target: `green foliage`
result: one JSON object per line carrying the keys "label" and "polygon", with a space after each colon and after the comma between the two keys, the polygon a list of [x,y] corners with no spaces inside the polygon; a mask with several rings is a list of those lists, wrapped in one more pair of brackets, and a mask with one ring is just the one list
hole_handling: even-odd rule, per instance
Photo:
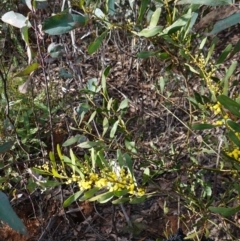
{"label": "green foliage", "polygon": [[9,141],[1,145],[0,146],[0,153],[4,153],[10,150],[13,144],[13,142],[11,141]]}
{"label": "green foliage", "polygon": [[[130,99],[123,95],[121,100],[109,94],[107,80],[112,69],[103,62],[100,78],[89,77],[79,91],[73,102],[78,104],[73,113],[69,112],[74,124],[70,129],[76,132],[65,141],[61,146],[69,149],[69,154],[63,154],[60,145],[49,153],[49,162],[33,167],[32,172],[44,175],[45,182],[29,181],[28,187],[31,191],[38,186],[46,188],[64,184],[69,185],[76,184],[78,189],[64,201],[63,206],[67,207],[77,200],[97,201],[101,203],[111,202],[115,204],[129,203],[136,204],[144,201],[154,193],[146,193],[146,186],[163,173],[179,173],[172,187],[174,191],[180,194],[188,208],[205,222],[212,211],[225,217],[229,217],[239,211],[239,206],[229,207],[228,203],[232,197],[226,192],[225,198],[219,201],[217,207],[213,207],[214,199],[213,185],[204,178],[207,172],[234,174],[237,181],[239,177],[240,159],[240,126],[238,122],[240,115],[240,103],[236,85],[233,80],[237,66],[236,60],[226,67],[222,78],[215,75],[221,66],[240,51],[239,42],[234,47],[230,44],[216,57],[217,38],[212,39],[208,38],[234,25],[239,22],[239,13],[235,13],[223,19],[212,21],[213,28],[203,36],[194,30],[203,5],[212,6],[219,6],[232,4],[231,0],[213,1],[182,0],[177,2],[144,0],[133,6],[133,2],[129,0],[128,11],[124,12],[124,7],[112,0],[103,3],[99,1],[75,1],[71,4],[81,10],[80,14],[70,13],[69,8],[43,20],[42,30],[47,36],[67,34],[89,24],[97,30],[86,49],[89,55],[98,55],[102,47],[117,40],[111,37],[116,33],[122,32],[137,45],[132,46],[138,50],[133,55],[139,60],[153,59],[163,63],[164,70],[153,88],[157,97],[164,99],[160,105],[187,129],[187,139],[181,148],[189,158],[188,163],[179,163],[181,151],[173,142],[167,151],[161,153],[151,139],[148,152],[141,152],[141,138],[136,138],[130,125],[133,118],[129,116]],[[33,148],[37,151],[43,143],[36,137],[40,127],[44,127],[46,120],[52,120],[52,114],[58,109],[57,94],[52,92],[53,103],[49,103],[48,88],[49,84],[46,79],[46,92],[39,93],[33,98],[16,93],[15,89],[11,90],[11,107],[8,114],[14,117],[12,122],[5,116],[4,129],[10,129],[14,122],[15,131],[27,151]],[[2,16],[2,21],[20,29],[22,38],[27,47],[28,65],[8,79],[12,81],[18,80],[26,87],[30,81],[26,77],[35,73],[41,68],[45,69],[41,51],[43,46],[38,46],[39,53],[35,59],[29,37],[29,30],[33,25],[29,18],[13,11],[9,11]],[[190,105],[189,122],[184,122],[170,110],[172,92],[168,89],[169,83],[179,82],[182,78],[187,86],[182,86],[186,95]],[[51,43],[45,53],[55,60],[65,61],[65,47],[63,43]],[[203,167],[199,160],[199,153],[217,155],[218,162],[215,168]],[[0,146],[0,154],[16,148],[16,144],[8,139]],[[134,161],[141,159],[142,183],[138,182],[133,165]],[[4,170],[4,176],[0,181],[2,189],[10,178],[12,169]],[[211,133],[223,127],[221,146],[217,146],[218,139]],[[201,136],[198,147],[191,145],[190,135]],[[33,13],[37,8],[37,1],[26,1],[28,7]],[[191,90],[188,84],[192,79],[198,82],[198,90]],[[63,78],[76,77],[73,73],[62,72]],[[179,174],[182,170],[189,183],[182,182]],[[122,22],[115,21],[118,13],[125,15]],[[0,103],[7,106],[8,99],[4,95]],[[17,227],[5,220],[20,232],[23,228]],[[83,151],[85,155],[78,155],[79,150]],[[38,113],[38,125],[34,124]],[[167,166],[167,160],[171,160],[171,165]],[[142,41],[146,41],[147,45],[141,45]],[[28,93],[25,89],[20,93]],[[233,197],[239,198],[239,193]],[[48,105],[43,103],[47,99]],[[240,188],[235,186],[234,190]]]}
{"label": "green foliage", "polygon": [[[137,153],[135,143],[126,139],[130,137],[124,120],[124,116],[128,107],[129,100],[125,99],[118,103],[116,99],[109,98],[106,87],[106,78],[110,68],[107,68],[103,73],[101,85],[98,86],[95,79],[90,79],[86,85],[86,88],[80,91],[86,94],[87,103],[80,103],[75,119],[76,123],[83,134],[72,137],[63,144],[63,146],[76,146],[83,149],[87,149],[89,154],[84,156],[84,159],[80,159],[74,154],[72,149],[70,149],[70,158],[62,154],[59,145],[57,148],[58,156],[61,161],[61,166],[58,165],[52,151],[50,154],[51,166],[44,165],[41,169],[37,168],[33,168],[34,172],[52,176],[62,180],[65,184],[77,183],[80,190],[64,201],[64,206],[70,205],[74,201],[78,199],[82,201],[86,200],[104,203],[113,199],[113,203],[117,204],[125,202],[135,203],[140,202],[145,200],[147,196],[143,187],[139,187],[134,176],[134,172],[132,168],[133,162],[131,156],[126,152],[122,154],[121,149],[116,149],[116,159],[106,159],[104,153],[113,151],[107,146],[116,139],[119,133],[124,134],[126,150],[132,154]],[[94,135],[94,140],[90,141],[88,136],[93,134],[91,126],[92,121],[102,129],[102,133],[97,136]],[[100,95],[103,100],[102,106],[97,106],[94,102],[95,95]],[[81,129],[85,115],[92,111],[92,113],[88,121]],[[69,175],[69,167],[71,175]]]}
{"label": "green foliage", "polygon": [[211,0],[181,0],[176,4],[200,4],[205,5],[216,6],[227,5],[232,3],[232,0],[220,0],[216,2],[217,1]]}
{"label": "green foliage", "polygon": [[58,35],[62,34],[67,33],[72,30],[82,25],[85,25],[87,21],[87,17],[79,15],[73,14],[68,13],[70,12],[63,12],[59,14],[57,14],[43,21],[43,31],[49,34],[50,35]]}
{"label": "green foliage", "polygon": [[[1,190],[0,192],[0,220],[4,221],[7,224],[12,228],[22,234],[27,235],[27,230],[25,226],[21,220],[18,217],[12,208],[6,195]],[[10,141],[0,145],[0,153],[5,153],[8,151],[9,151],[13,144],[14,143]]]}
{"label": "green foliage", "polygon": [[27,230],[23,223],[22,222],[18,217],[12,208],[10,204],[6,195],[1,191],[0,192],[0,204],[1,202],[0,209],[0,219],[6,223],[15,230],[22,234],[27,235]]}
{"label": "green foliage", "polygon": [[[117,150],[117,160],[106,160],[104,157],[104,151],[107,148],[97,148],[98,151],[92,147],[89,146],[89,156],[85,155],[84,160],[79,160],[70,148],[70,158],[62,154],[58,145],[58,154],[61,161],[61,166],[57,165],[54,156],[50,153],[51,166],[44,165],[43,169],[33,168],[34,171],[46,175],[50,175],[62,180],[65,184],[76,183],[78,184],[80,190],[65,200],[64,205],[66,207],[78,199],[82,201],[86,200],[93,201],[97,201],[101,203],[107,202],[114,198],[114,204],[130,201],[128,202],[134,203],[145,200],[147,196],[145,194],[144,188],[138,186],[135,180],[132,168],[132,161],[130,157],[127,153],[122,154],[120,150]],[[71,175],[68,174],[68,166],[71,170]]]}

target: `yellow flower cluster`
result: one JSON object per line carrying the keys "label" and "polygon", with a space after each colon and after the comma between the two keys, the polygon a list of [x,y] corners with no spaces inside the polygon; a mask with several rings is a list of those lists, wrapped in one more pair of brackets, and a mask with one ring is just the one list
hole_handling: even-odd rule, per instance
{"label": "yellow flower cluster", "polygon": [[207,63],[205,58],[203,54],[201,52],[198,56],[198,54],[194,56],[193,55],[193,60],[192,62],[200,69],[202,74],[203,74],[204,80],[205,80],[208,87],[211,92],[215,94],[220,92],[218,83],[215,83],[212,79],[212,77],[216,71],[216,67],[214,64],[214,63],[209,64],[208,67],[206,67]]}
{"label": "yellow flower cluster", "polygon": [[143,188],[139,188],[135,182],[131,174],[126,171],[125,169],[121,169],[119,173],[120,174],[117,174],[113,172],[112,171],[107,173],[103,174],[105,177],[107,181],[107,187],[109,190],[110,191],[121,191],[125,189],[127,189],[129,194],[134,195],[141,196],[145,194],[145,190]]}
{"label": "yellow flower cluster", "polygon": [[143,188],[139,188],[135,182],[131,174],[126,171],[127,170],[121,169],[119,173],[120,174],[117,174],[112,171],[108,169],[102,169],[99,174],[92,172],[88,174],[84,173],[84,179],[81,179],[81,177],[77,175],[73,174],[72,175],[66,182],[66,184],[69,184],[73,182],[77,182],[78,185],[81,190],[87,190],[96,187],[100,189],[105,188],[109,190],[110,191],[121,191],[127,189],[128,193],[132,195],[141,196],[145,195],[145,191]]}
{"label": "yellow flower cluster", "polygon": [[240,161],[240,150],[236,148],[235,150],[234,148],[234,150],[230,152],[226,152],[227,155],[235,159],[236,160]]}
{"label": "yellow flower cluster", "polygon": [[[126,167],[119,167],[114,160],[114,164],[109,166],[107,165],[96,173],[91,166],[87,160],[83,162],[75,168],[75,171],[69,175],[66,171],[70,169],[65,169],[64,164],[56,164],[55,160],[52,161],[53,168],[51,168],[51,164],[47,164],[47,163],[37,167],[52,175],[65,180],[65,184],[75,183],[79,186],[80,190],[88,190],[92,188],[103,189],[107,190],[110,192],[119,191],[123,191],[123,193],[127,193],[130,195],[141,196],[145,195],[145,189],[138,186],[134,178],[134,177]],[[71,169],[74,170],[74,168]]]}
{"label": "yellow flower cluster", "polygon": [[223,126],[225,124],[224,120],[219,120],[214,123],[212,124],[218,126]]}
{"label": "yellow flower cluster", "polygon": [[48,163],[44,163],[43,165],[36,166],[37,168],[42,169],[47,172],[49,172],[50,168],[49,169],[49,164]]}
{"label": "yellow flower cluster", "polygon": [[199,55],[195,55],[194,58],[194,62],[197,63],[197,64],[201,69],[205,67],[206,63],[204,56],[201,52]]}
{"label": "yellow flower cluster", "polygon": [[220,112],[221,114],[221,105],[218,101],[215,105],[211,106],[210,105],[210,110],[214,112],[215,115],[219,114]]}

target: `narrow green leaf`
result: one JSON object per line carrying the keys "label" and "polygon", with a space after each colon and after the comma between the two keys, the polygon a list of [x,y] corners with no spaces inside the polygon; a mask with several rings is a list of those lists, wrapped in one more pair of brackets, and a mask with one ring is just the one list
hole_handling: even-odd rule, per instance
{"label": "narrow green leaf", "polygon": [[200,94],[198,92],[194,91],[194,95],[196,102],[201,104],[202,106],[204,104],[202,100],[202,98]]}
{"label": "narrow green leaf", "polygon": [[123,109],[126,109],[128,107],[129,99],[127,98],[126,97],[123,101],[122,100],[118,109],[117,112]]}
{"label": "narrow green leaf", "polygon": [[60,159],[61,161],[63,158],[62,155],[63,157],[61,150],[60,146],[61,145],[57,144],[57,150],[58,156]]}
{"label": "narrow green leaf", "polygon": [[105,77],[109,77],[108,76],[110,72],[110,66],[109,66],[105,68],[103,73]]}
{"label": "narrow green leaf", "polygon": [[227,71],[227,72],[222,81],[223,81],[223,95],[227,95],[226,96],[228,95],[229,81],[228,81],[232,76],[234,72],[235,71],[238,64],[238,62],[237,61],[233,61],[233,62]]}
{"label": "narrow green leaf", "polygon": [[32,52],[29,42],[29,30],[28,26],[25,26],[20,29],[20,30],[22,38],[24,41],[26,45],[27,54],[28,58],[28,65],[29,63],[29,66],[32,61]]}
{"label": "narrow green leaf", "polygon": [[[108,68],[107,66],[103,72],[101,80],[101,85],[104,97],[107,98],[108,96],[106,84],[106,78],[108,75],[110,71],[110,66],[108,66]],[[105,101],[103,101],[103,105],[105,108]]]}
{"label": "narrow green leaf", "polygon": [[102,166],[109,168],[110,168],[109,162],[105,159],[103,151],[99,151],[97,154],[97,155],[99,158],[101,162]]}
{"label": "narrow green leaf", "polygon": [[0,220],[4,221],[6,223],[12,228],[18,232],[24,235],[27,235],[27,230],[25,226],[22,221],[18,217],[12,208],[6,195],[1,191],[0,192]]}
{"label": "narrow green leaf", "polygon": [[144,202],[146,200],[146,196],[145,195],[140,197],[135,197],[131,198],[129,203],[132,204],[136,204]]}
{"label": "narrow green leaf", "polygon": [[117,120],[113,125],[113,126],[110,132],[110,138],[114,138],[115,134],[116,133],[119,122],[119,120]]}
{"label": "narrow green leaf", "polygon": [[9,141],[7,142],[3,143],[5,144],[0,145],[0,153],[5,153],[10,150],[14,143],[15,142]]}
{"label": "narrow green leaf", "polygon": [[54,154],[51,150],[49,153],[49,157],[53,167],[54,168],[56,169],[56,163]]}
{"label": "narrow green leaf", "polygon": [[120,167],[121,167],[125,166],[125,162],[123,158],[123,156],[121,150],[117,149],[117,159]]}
{"label": "narrow green leaf", "polygon": [[154,52],[150,51],[144,51],[137,53],[137,57],[140,58],[144,59],[148,58],[152,56],[155,56],[158,52],[159,51]]}
{"label": "narrow green leaf", "polygon": [[87,17],[79,14],[72,14],[67,11],[65,11],[50,17],[44,20],[42,26],[42,30],[46,33],[50,35],[59,35],[70,32],[72,30],[81,26],[83,26],[87,23],[88,19]]}
{"label": "narrow green leaf", "polygon": [[193,130],[202,130],[215,128],[217,126],[215,126],[211,124],[197,123],[198,124],[193,124],[192,127]]}
{"label": "narrow green leaf", "polygon": [[157,57],[161,60],[166,60],[170,58],[170,55],[168,53],[165,52],[157,54]]}
{"label": "narrow green leaf", "polygon": [[72,203],[78,200],[78,198],[85,192],[83,191],[79,191],[75,193],[69,197],[64,201],[63,206],[65,208],[67,207]]}
{"label": "narrow green leaf", "polygon": [[228,59],[231,59],[234,55],[240,51],[240,39],[235,46],[233,50],[230,54]]}
{"label": "narrow green leaf", "polygon": [[158,82],[160,89],[161,94],[163,94],[165,85],[165,79],[161,76],[158,81]]}
{"label": "narrow green leaf", "polygon": [[[71,159],[66,156],[63,156],[63,160],[65,164],[66,163],[72,170],[74,167],[75,171],[76,172],[77,172],[83,181],[85,178],[85,177],[82,171],[80,170],[83,169],[84,169],[84,167],[79,160],[78,162],[77,160],[77,165],[76,165],[73,167]],[[78,168],[79,166],[80,168],[80,169]]]}
{"label": "narrow green leaf", "polygon": [[209,60],[212,55],[216,45],[218,41],[218,39],[219,38],[215,37],[212,42],[210,48],[209,48],[207,57],[205,61],[206,61],[206,65],[207,64]]}
{"label": "narrow green leaf", "polygon": [[211,32],[206,34],[207,36],[211,36],[216,34],[226,29],[228,29],[228,28],[237,24],[240,22],[240,13],[236,13],[224,19],[218,21],[214,26]]}
{"label": "narrow green leaf", "polygon": [[209,210],[212,212],[217,213],[225,217],[229,217],[235,214],[240,211],[240,206],[231,208],[223,207],[209,207]]}
{"label": "narrow green leaf", "polygon": [[133,153],[136,153],[134,154],[138,153],[136,149],[136,146],[134,141],[128,141],[126,138],[125,140],[125,145],[127,149]]}
{"label": "narrow green leaf", "polygon": [[162,8],[161,10],[161,8],[157,8],[153,14],[152,15],[151,20],[149,26],[150,28],[153,27],[157,26],[160,16]]}
{"label": "narrow green leaf", "polygon": [[231,51],[232,49],[232,44],[228,44],[227,46],[223,51],[218,59],[216,63],[217,65],[223,63],[224,62]]}
{"label": "narrow green leaf", "polygon": [[240,117],[240,104],[239,104],[235,101],[228,97],[224,95],[219,95],[217,98],[218,101],[227,109],[233,114],[239,117]]}
{"label": "narrow green leaf", "polygon": [[62,183],[60,182],[48,180],[45,181],[47,182],[41,182],[40,185],[47,188],[51,188],[62,185]]}
{"label": "narrow green leaf", "polygon": [[147,183],[150,179],[151,178],[150,175],[150,171],[149,167],[147,167],[144,169],[143,178],[143,182],[142,180],[143,185]]}
{"label": "narrow green leaf", "polygon": [[29,75],[40,66],[39,65],[38,63],[34,63],[28,66],[23,70],[19,72],[15,75],[14,74],[13,78],[18,77],[28,76]]}
{"label": "narrow green leaf", "polygon": [[184,238],[184,239],[188,240],[192,240],[198,236],[198,234],[200,231],[199,232],[195,231],[192,233],[191,233]]}
{"label": "narrow green leaf", "polygon": [[45,175],[50,176],[48,175],[52,176],[52,173],[50,172],[45,171],[41,169],[33,167],[32,169],[31,167],[32,170],[38,174]]}
{"label": "narrow green leaf", "polygon": [[196,70],[190,65],[186,63],[184,64],[189,67],[190,71],[199,75],[199,72]]}
{"label": "narrow green leaf", "polygon": [[107,34],[107,30],[105,31],[92,42],[88,47],[88,53],[91,54],[92,54],[97,51],[100,46],[101,45],[103,40],[106,36]]}
{"label": "narrow green leaf", "polygon": [[224,95],[219,95],[217,98],[218,101],[226,108],[230,107],[228,106],[233,106],[239,108],[240,108],[240,104],[235,101],[232,99]]}
{"label": "narrow green leaf", "polygon": [[113,192],[107,192],[102,194],[101,194],[94,197],[88,199],[88,201],[92,202],[93,201],[98,201],[100,203],[105,203],[109,201],[113,198]]}
{"label": "narrow green leaf", "polygon": [[104,167],[104,163],[102,163],[100,156],[99,158],[99,153],[97,153],[96,159],[96,163],[97,167],[100,167],[98,168],[103,169]]}
{"label": "narrow green leaf", "polygon": [[59,174],[55,168],[52,168],[52,175],[57,178],[64,179],[66,179],[66,177]]}
{"label": "narrow green leaf", "polygon": [[78,146],[78,147],[86,149],[85,148],[87,149],[89,148],[96,147],[104,147],[104,143],[99,141],[93,142],[95,141],[88,141],[86,142],[80,143]]}
{"label": "narrow green leaf", "polygon": [[111,17],[112,16],[115,14],[115,0],[107,0],[108,8],[108,13]]}
{"label": "narrow green leaf", "polygon": [[60,146],[61,145],[57,144],[57,150],[58,156],[61,162],[63,170],[62,168],[62,170],[65,171],[65,165],[63,159],[63,157]]}
{"label": "narrow green leaf", "polygon": [[240,124],[237,123],[231,120],[227,120],[227,124],[235,131],[240,133]]}
{"label": "narrow green leaf", "polygon": [[71,137],[61,145],[64,147],[66,147],[74,144],[78,142],[81,137],[82,136],[78,134],[76,135]]}
{"label": "narrow green leaf", "polygon": [[[187,35],[188,35],[190,30],[192,29],[198,18],[199,14],[196,12],[194,12],[199,10],[195,9],[197,10],[194,10],[194,6],[193,5],[191,9],[189,9],[190,12],[191,10],[193,14],[192,15],[189,26],[184,35],[184,39],[185,39]],[[196,6],[198,5],[195,5],[196,9],[197,8]]]}
{"label": "narrow green leaf", "polygon": [[72,167],[72,171],[75,176],[75,174],[76,168],[75,170],[76,166],[76,158],[71,148],[70,151],[70,156]]}
{"label": "narrow green leaf", "polygon": [[171,25],[165,29],[164,29],[160,35],[165,35],[176,32],[177,31],[182,27],[188,24],[189,21],[192,17],[193,14],[190,10],[188,13],[183,15]]}
{"label": "narrow green leaf", "polygon": [[232,0],[216,0],[218,1],[214,0],[179,0],[181,1],[177,1],[177,5],[186,4],[197,4],[202,5],[215,6],[219,6],[232,4]]}
{"label": "narrow green leaf", "polygon": [[96,170],[96,161],[97,157],[96,150],[93,148],[91,148],[91,160],[92,162],[91,166],[92,170]]}
{"label": "narrow green leaf", "polygon": [[142,0],[141,3],[139,11],[139,15],[137,21],[137,23],[142,23],[144,15],[146,11],[147,7],[150,2],[150,0]]}
{"label": "narrow green leaf", "polygon": [[115,200],[112,201],[112,204],[122,204],[128,202],[129,202],[130,198],[128,197],[123,197],[119,198]]}
{"label": "narrow green leaf", "polygon": [[199,48],[199,50],[202,50],[204,47],[206,43],[207,39],[207,37],[204,37],[201,42]]}
{"label": "narrow green leaf", "polygon": [[103,131],[102,136],[103,138],[106,133],[109,127],[109,123],[107,117],[104,117],[103,122]]}
{"label": "narrow green leaf", "polygon": [[163,28],[162,26],[157,26],[153,27],[150,27],[142,29],[139,33],[133,32],[134,33],[141,37],[145,37],[147,38],[152,37],[158,34],[160,34]]}
{"label": "narrow green leaf", "polygon": [[[94,196],[95,194],[99,189],[100,188],[95,188],[97,187],[93,188],[85,192],[84,195],[85,200],[87,200]],[[82,200],[82,198],[79,199]]]}
{"label": "narrow green leaf", "polygon": [[91,122],[95,117],[97,113],[95,110],[91,115],[87,123],[90,124],[88,123],[92,123]]}
{"label": "narrow green leaf", "polygon": [[236,146],[240,147],[240,141],[238,137],[237,137],[233,131],[229,131],[228,133],[228,137],[232,140],[230,141],[234,141],[233,142]]}
{"label": "narrow green leaf", "polygon": [[122,189],[124,190],[116,191],[112,192],[114,193],[114,196],[119,197],[121,197],[127,194],[128,192],[128,190],[126,189]]}
{"label": "narrow green leaf", "polygon": [[107,110],[109,111],[111,109],[113,101],[113,100],[112,96],[108,101],[107,106]]}
{"label": "narrow green leaf", "polygon": [[133,176],[133,162],[129,154],[128,153],[124,153],[123,157],[124,157],[126,165],[128,169],[132,176]]}

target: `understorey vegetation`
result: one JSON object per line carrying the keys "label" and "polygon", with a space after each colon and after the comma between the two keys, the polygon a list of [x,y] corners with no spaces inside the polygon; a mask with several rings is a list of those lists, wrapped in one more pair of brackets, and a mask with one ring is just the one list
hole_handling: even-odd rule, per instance
{"label": "understorey vegetation", "polygon": [[238,25],[240,21],[239,2],[231,0],[153,0],[133,1],[109,0],[103,1],[81,0],[66,1],[44,0],[3,1],[1,5],[0,60],[0,113],[1,117],[0,152],[0,207],[1,231],[5,240],[152,240],[160,241],[167,240],[237,240],[240,234],[238,213],[240,209],[240,141],[239,54],[240,46]]}

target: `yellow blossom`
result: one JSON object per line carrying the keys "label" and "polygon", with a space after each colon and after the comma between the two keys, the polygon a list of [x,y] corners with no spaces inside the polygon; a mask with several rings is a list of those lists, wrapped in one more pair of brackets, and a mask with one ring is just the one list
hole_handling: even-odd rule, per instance
{"label": "yellow blossom", "polygon": [[78,184],[80,188],[81,189],[82,189],[86,190],[91,188],[92,181],[91,181],[82,180],[78,182]]}
{"label": "yellow blossom", "polygon": [[222,117],[226,120],[229,119],[229,115],[227,114],[226,114]]}
{"label": "yellow blossom", "polygon": [[232,154],[235,160],[236,159],[237,161],[238,157],[238,152],[235,148],[234,151],[233,150]]}
{"label": "yellow blossom", "polygon": [[135,186],[134,184],[130,184],[127,188],[130,194],[134,194],[134,190]]}
{"label": "yellow blossom", "polygon": [[117,181],[117,179],[118,179],[116,174],[114,172],[110,172],[108,176],[110,182],[111,181],[112,182]]}
{"label": "yellow blossom", "polygon": [[78,177],[74,174],[73,173],[72,178],[73,182],[76,182],[78,179]]}
{"label": "yellow blossom", "polygon": [[240,156],[240,150],[238,149],[234,149],[233,151],[225,153],[227,154],[227,155],[235,159],[235,160],[239,160]]}
{"label": "yellow blossom", "polygon": [[145,195],[145,189],[143,188],[138,188],[137,196],[138,194],[138,196],[142,196]]}
{"label": "yellow blossom", "polygon": [[98,180],[99,177],[98,174],[94,173],[90,173],[89,177],[90,179],[90,180],[94,181]]}
{"label": "yellow blossom", "polygon": [[95,182],[95,186],[99,188],[101,188],[106,187],[108,182],[107,181],[105,178],[101,178]]}
{"label": "yellow blossom", "polygon": [[67,185],[72,183],[72,179],[70,177],[66,182]]}
{"label": "yellow blossom", "polygon": [[219,120],[215,122],[214,125],[218,126],[222,126],[224,124],[222,120]]}

